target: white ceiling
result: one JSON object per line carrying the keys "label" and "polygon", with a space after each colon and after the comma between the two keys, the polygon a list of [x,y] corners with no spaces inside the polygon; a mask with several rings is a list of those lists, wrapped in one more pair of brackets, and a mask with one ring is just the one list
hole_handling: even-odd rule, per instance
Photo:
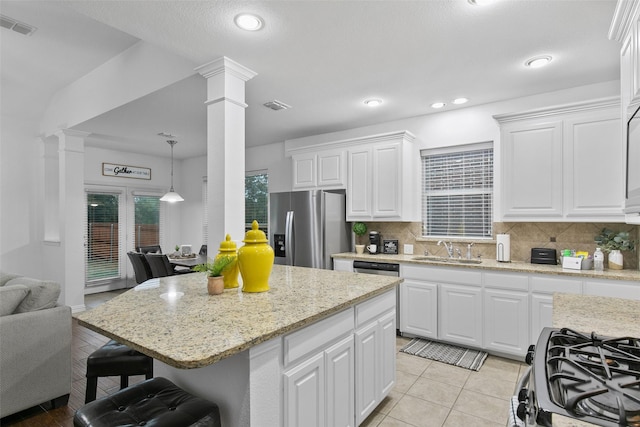
{"label": "white ceiling", "polygon": [[[40,119],[45,107],[55,92],[141,39],[174,52],[199,65],[225,55],[259,74],[247,83],[246,145],[253,146],[437,112],[429,106],[437,100],[448,103],[442,111],[611,80],[619,79],[619,44],[606,38],[616,4],[615,0],[497,0],[489,6],[472,6],[467,0],[377,1],[262,0],[170,1],[0,1],[1,13],[39,28],[28,38],[2,28],[2,119]],[[177,159],[206,153],[205,80],[195,76],[75,127],[95,134],[92,143],[129,151],[169,155],[168,146],[156,133],[163,131],[179,135],[175,153]],[[257,32],[243,32],[233,25],[233,17],[240,12],[252,12],[264,18],[265,27]],[[523,67],[524,60],[540,54],[553,54],[553,61],[545,68],[534,70]],[[274,98],[294,108],[277,112],[261,106]],[[363,100],[373,97],[384,99],[383,105],[374,109],[364,106]],[[451,100],[462,95],[472,100],[464,106],[452,106]]]}

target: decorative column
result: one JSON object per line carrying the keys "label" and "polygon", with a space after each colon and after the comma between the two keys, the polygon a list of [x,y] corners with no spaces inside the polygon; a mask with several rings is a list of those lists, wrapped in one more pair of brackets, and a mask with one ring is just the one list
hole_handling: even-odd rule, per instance
{"label": "decorative column", "polygon": [[244,235],[245,215],[244,185],[245,181],[245,107],[245,82],[254,77],[256,73],[226,57],[222,57],[195,69],[207,79],[207,159],[208,240],[209,254],[213,254],[227,233],[236,241],[241,241]]}
{"label": "decorative column", "polygon": [[60,273],[62,289],[62,298],[65,305],[69,305],[75,311],[84,309],[85,265],[83,232],[86,221],[84,195],[84,142],[89,133],[66,129],[55,133],[58,138],[59,184],[59,209],[61,257],[62,263]]}

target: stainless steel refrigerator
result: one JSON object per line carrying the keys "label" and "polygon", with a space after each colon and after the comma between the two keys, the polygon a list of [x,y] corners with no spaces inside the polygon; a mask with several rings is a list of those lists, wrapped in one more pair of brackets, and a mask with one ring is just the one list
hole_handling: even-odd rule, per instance
{"label": "stainless steel refrigerator", "polygon": [[346,219],[345,195],[343,191],[336,192],[319,190],[277,193],[270,193],[269,198],[269,223],[270,243],[275,251],[275,264],[332,269],[331,254],[351,251],[351,231]]}

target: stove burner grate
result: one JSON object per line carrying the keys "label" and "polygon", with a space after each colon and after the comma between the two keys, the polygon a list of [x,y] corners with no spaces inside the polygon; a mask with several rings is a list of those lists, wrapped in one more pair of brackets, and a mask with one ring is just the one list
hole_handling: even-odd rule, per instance
{"label": "stove burner grate", "polygon": [[590,336],[568,329],[552,331],[548,339],[545,365],[548,384],[549,399],[555,404],[563,408],[570,414],[579,418],[586,416],[612,423],[609,425],[640,427],[640,338],[623,337],[619,338],[600,337],[594,334]]}

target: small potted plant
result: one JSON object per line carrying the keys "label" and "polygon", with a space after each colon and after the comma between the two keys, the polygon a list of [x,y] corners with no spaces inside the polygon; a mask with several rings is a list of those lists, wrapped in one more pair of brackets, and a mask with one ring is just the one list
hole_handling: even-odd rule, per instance
{"label": "small potted plant", "polygon": [[367,231],[367,225],[362,222],[355,222],[352,227],[352,230],[356,236],[356,244],[355,246],[357,254],[363,254],[365,245],[361,243],[361,236],[365,235]]}
{"label": "small potted plant", "polygon": [[194,270],[198,272],[207,272],[208,282],[207,288],[209,294],[214,295],[221,294],[224,289],[224,283],[222,273],[224,269],[234,261],[234,258],[230,256],[225,256],[221,257],[217,257],[214,262],[198,265],[194,267]]}
{"label": "small potted plant", "polygon": [[609,253],[608,260],[610,269],[619,270],[623,268],[623,256],[621,251],[633,251],[635,248],[635,241],[631,240],[630,237],[629,232],[622,231],[617,233],[609,229],[604,228],[601,233],[597,236],[595,238],[596,245],[604,251]]}

